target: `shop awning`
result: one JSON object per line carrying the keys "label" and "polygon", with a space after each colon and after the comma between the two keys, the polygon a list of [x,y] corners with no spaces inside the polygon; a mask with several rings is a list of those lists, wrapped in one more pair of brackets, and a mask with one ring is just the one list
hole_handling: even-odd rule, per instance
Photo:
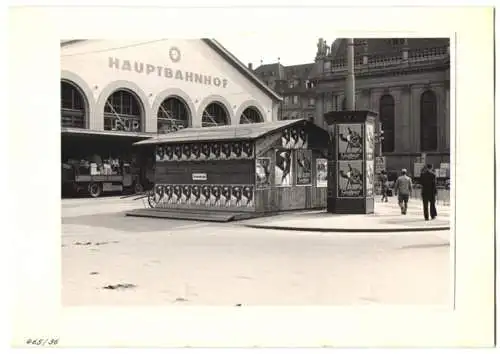
{"label": "shop awning", "polygon": [[300,122],[308,123],[307,119],[297,119],[293,120],[288,120],[265,123],[242,124],[230,126],[223,126],[196,128],[188,128],[166,134],[159,135],[152,138],[135,143],[134,145],[161,144],[166,143],[191,142],[199,142],[237,140],[254,140],[284,128],[295,125]]}

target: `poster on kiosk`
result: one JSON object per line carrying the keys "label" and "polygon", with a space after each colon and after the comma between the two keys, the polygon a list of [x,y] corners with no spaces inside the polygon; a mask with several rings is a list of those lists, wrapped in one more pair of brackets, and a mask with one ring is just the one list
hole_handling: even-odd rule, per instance
{"label": "poster on kiosk", "polygon": [[367,122],[365,129],[365,150],[366,148],[365,157],[365,173],[366,177],[365,184],[365,197],[373,197],[374,192],[375,176],[375,127],[372,122]]}
{"label": "poster on kiosk", "polygon": [[357,123],[353,124],[337,124],[337,198],[364,198],[365,175],[363,167],[363,160],[365,152],[365,142],[363,138],[364,128],[364,124]]}

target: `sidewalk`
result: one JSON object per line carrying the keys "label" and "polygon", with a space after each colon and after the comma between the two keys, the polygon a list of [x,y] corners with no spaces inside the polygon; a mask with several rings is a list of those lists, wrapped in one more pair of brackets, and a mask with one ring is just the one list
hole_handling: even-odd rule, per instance
{"label": "sidewalk", "polygon": [[438,217],[434,220],[424,221],[420,200],[410,200],[407,215],[402,215],[395,199],[393,198],[387,203],[375,202],[375,214],[361,215],[329,214],[325,210],[317,211],[303,211],[275,216],[248,220],[240,223],[244,226],[254,228],[284,230],[322,232],[406,232],[437,231],[450,230],[450,226],[451,210],[450,206],[437,205]]}

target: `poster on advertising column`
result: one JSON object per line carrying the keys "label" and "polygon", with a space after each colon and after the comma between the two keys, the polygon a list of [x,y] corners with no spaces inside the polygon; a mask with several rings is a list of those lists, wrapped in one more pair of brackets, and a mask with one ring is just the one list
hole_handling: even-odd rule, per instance
{"label": "poster on advertising column", "polygon": [[374,183],[374,177],[375,179],[374,172],[374,160],[367,160],[366,163],[366,182],[365,180],[366,185],[365,189],[366,193],[366,197],[373,197]]}
{"label": "poster on advertising column", "polygon": [[371,123],[366,123],[365,132],[365,138],[366,156],[366,160],[373,160],[374,158],[375,144],[375,131],[374,124],[370,122]]}
{"label": "poster on advertising column", "polygon": [[337,147],[338,159],[339,161],[346,160],[362,160],[364,152],[363,129],[364,124],[337,124]]}
{"label": "poster on advertising column", "polygon": [[328,185],[328,160],[323,158],[320,158],[316,159],[316,186],[319,187],[327,187]]}
{"label": "poster on advertising column", "polygon": [[357,161],[338,161],[337,174],[337,198],[363,198],[363,193],[364,177],[362,167],[362,159]]}

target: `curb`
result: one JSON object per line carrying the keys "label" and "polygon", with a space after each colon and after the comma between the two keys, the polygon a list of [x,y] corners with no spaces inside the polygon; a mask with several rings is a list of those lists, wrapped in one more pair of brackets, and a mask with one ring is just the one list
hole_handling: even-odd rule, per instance
{"label": "curb", "polygon": [[316,228],[298,227],[276,226],[256,225],[252,225],[246,224],[245,227],[259,229],[279,230],[286,231],[313,232],[319,232],[342,233],[390,233],[413,232],[440,231],[446,231],[451,229],[451,226],[444,226],[412,228],[389,228],[385,229],[379,228],[366,229],[330,228]]}

